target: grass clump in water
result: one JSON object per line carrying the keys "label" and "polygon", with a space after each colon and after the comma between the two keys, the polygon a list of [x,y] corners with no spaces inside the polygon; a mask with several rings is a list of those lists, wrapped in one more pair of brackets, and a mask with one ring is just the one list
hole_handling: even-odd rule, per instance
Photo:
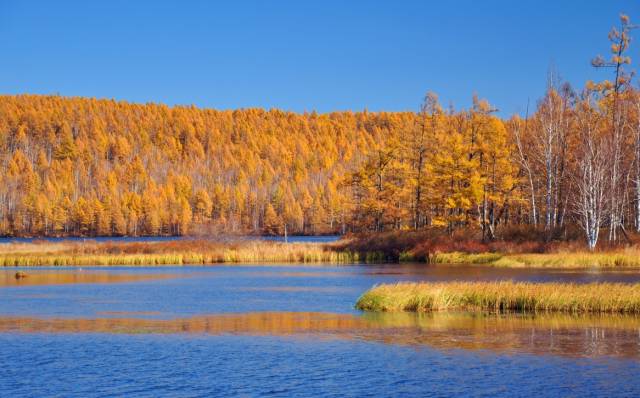
{"label": "grass clump in water", "polygon": [[547,283],[504,282],[459,282],[437,283],[406,283],[378,285],[363,294],[357,302],[356,307],[361,310],[374,311],[403,311],[420,312],[443,311],[540,312],[550,311],[572,313],[611,313],[640,314],[640,284],[593,283],[589,284]]}

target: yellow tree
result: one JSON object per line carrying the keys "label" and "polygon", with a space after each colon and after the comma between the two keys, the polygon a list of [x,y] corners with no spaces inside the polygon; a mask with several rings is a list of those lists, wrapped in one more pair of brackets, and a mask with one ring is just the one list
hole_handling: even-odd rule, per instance
{"label": "yellow tree", "polygon": [[477,202],[478,214],[482,231],[483,241],[487,236],[491,239],[495,239],[495,227],[504,215],[507,209],[507,201],[516,186],[516,175],[517,171],[512,160],[512,144],[509,140],[507,132],[503,122],[491,114],[496,111],[489,103],[474,96],[472,109],[469,111],[467,125],[470,152],[468,158],[478,166],[479,178],[482,185],[482,195],[481,200]]}
{"label": "yellow tree", "polygon": [[451,233],[457,227],[468,224],[469,213],[473,207],[479,203],[482,197],[483,186],[485,182],[480,174],[479,157],[469,155],[472,151],[472,142],[467,139],[465,115],[458,115],[456,122],[452,124],[437,137],[437,144],[440,149],[433,157],[433,166],[434,186],[438,188],[432,192],[433,202],[437,208],[437,212],[433,219],[432,224],[436,226],[446,226]]}
{"label": "yellow tree", "polygon": [[264,234],[271,235],[279,235],[283,224],[282,219],[279,217],[271,203],[267,203],[265,207],[264,213],[263,226],[262,230]]}
{"label": "yellow tree", "polygon": [[427,92],[415,125],[411,130],[410,134],[406,142],[406,151],[410,156],[411,169],[410,170],[410,181],[413,188],[413,227],[416,229],[428,223],[426,213],[429,203],[424,200],[432,177],[428,170],[430,166],[429,162],[433,155],[436,145],[436,139],[443,122],[443,113],[436,94],[432,92]]}
{"label": "yellow tree", "polygon": [[211,214],[213,209],[213,203],[208,193],[203,189],[199,189],[196,193],[194,201],[195,219],[196,223],[203,223],[210,219]]}
{"label": "yellow tree", "polygon": [[192,220],[192,210],[187,199],[182,196],[179,200],[178,228],[177,235],[184,235],[188,234],[190,225]]}

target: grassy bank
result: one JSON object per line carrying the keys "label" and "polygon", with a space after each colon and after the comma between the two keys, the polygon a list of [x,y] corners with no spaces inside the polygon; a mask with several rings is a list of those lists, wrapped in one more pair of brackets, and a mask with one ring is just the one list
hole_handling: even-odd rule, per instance
{"label": "grassy bank", "polygon": [[568,252],[530,253],[507,254],[497,253],[465,253],[461,252],[441,253],[436,253],[429,257],[429,262],[435,264],[479,264],[495,266],[516,268],[520,267],[551,268],[605,268],[624,267],[635,268],[640,267],[640,248],[631,248],[597,252],[582,251]]}
{"label": "grassy bank", "polygon": [[199,265],[229,263],[329,263],[336,264],[365,263],[420,262],[434,264],[472,264],[484,266],[516,267],[595,268],[640,268],[640,247],[612,248],[599,252],[589,252],[580,247],[551,245],[541,246],[536,243],[513,244],[505,242],[492,242],[486,243],[447,236],[428,237],[423,233],[408,232],[404,234],[389,233],[347,238],[331,244],[309,243],[287,243],[237,238],[217,241],[201,239],[152,242],[103,242],[87,241],[47,242],[0,244],[0,266],[86,266]]}
{"label": "grassy bank", "polygon": [[[361,253],[335,249],[317,244],[298,244],[262,243],[258,244],[210,248],[152,252],[97,252],[74,249],[50,252],[44,246],[41,251],[22,252],[0,251],[0,266],[115,266],[170,265],[200,265],[230,263],[322,263],[341,264],[394,262],[377,251]],[[594,268],[604,269],[623,268],[640,268],[640,251],[623,251],[596,253],[583,252],[567,253],[531,253],[517,254],[452,252],[448,253],[435,253],[426,260],[417,260],[408,255],[401,258],[395,262],[423,262],[431,264],[464,264],[516,268],[560,268],[571,269]]]}
{"label": "grassy bank", "polygon": [[[640,245],[604,245],[597,251],[593,252],[588,250],[582,241],[574,238],[567,240],[545,240],[544,231],[529,230],[525,231],[514,231],[502,240],[484,241],[472,231],[459,231],[451,235],[440,229],[429,229],[421,231],[395,231],[372,234],[354,235],[333,245],[335,250],[356,253],[375,252],[387,262],[422,262],[432,264],[471,264],[508,267],[605,268],[622,267],[633,267],[640,268]],[[634,241],[640,241],[640,237],[634,236]]]}
{"label": "grassy bank", "polygon": [[92,265],[103,266],[178,265],[197,265],[227,263],[350,263],[362,261],[358,255],[347,251],[335,251],[321,244],[287,244],[275,242],[249,240],[232,242],[219,242],[199,240],[188,241],[119,243],[69,242],[51,244],[46,242],[27,244],[16,244],[0,245],[0,266],[88,266]]}
{"label": "grassy bank", "polygon": [[[484,240],[472,231],[458,231],[452,235],[440,229],[427,229],[422,231],[385,232],[381,233],[355,235],[334,244],[334,249],[358,253],[375,252],[382,258],[389,262],[422,262],[432,264],[472,264],[490,266],[512,267],[587,268],[612,268],[619,267],[640,268],[640,245],[605,244],[597,251],[589,251],[582,241],[570,236],[567,240],[562,240],[558,237],[547,241],[544,236],[549,232],[533,230],[513,231],[501,240]],[[633,235],[634,241],[640,241],[640,237]]]}
{"label": "grassy bank", "polygon": [[403,283],[391,285],[380,285],[371,289],[359,298],[356,307],[362,310],[373,311],[403,311],[420,312],[443,311],[486,311],[501,312],[505,311],[528,312],[549,311],[573,313],[617,313],[640,314],[640,284],[629,285],[623,284],[599,283],[585,284],[543,283],[539,284],[508,282],[461,282],[439,283]]}

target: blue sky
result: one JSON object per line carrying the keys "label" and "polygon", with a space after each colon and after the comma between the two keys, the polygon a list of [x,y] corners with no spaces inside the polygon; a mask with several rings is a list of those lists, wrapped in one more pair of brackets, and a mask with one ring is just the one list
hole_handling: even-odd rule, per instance
{"label": "blue sky", "polygon": [[[587,80],[608,78],[607,72],[594,70],[588,62],[595,54],[608,52],[607,32],[617,22],[621,10],[640,23],[640,0],[532,1],[230,1],[59,1],[0,0],[0,94],[30,93],[124,99],[129,101],[186,104],[223,109],[254,107],[277,108],[294,111],[381,110],[416,110],[426,90],[437,91],[444,105],[467,107],[474,92],[496,105],[504,116],[525,110],[528,97],[533,102],[543,93],[549,65],[554,65],[564,79],[579,87]],[[640,29],[630,55],[640,63]]]}

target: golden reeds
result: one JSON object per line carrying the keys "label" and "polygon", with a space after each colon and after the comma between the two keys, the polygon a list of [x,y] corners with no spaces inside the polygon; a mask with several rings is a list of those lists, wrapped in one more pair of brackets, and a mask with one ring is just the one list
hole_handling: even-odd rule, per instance
{"label": "golden reeds", "polygon": [[197,265],[225,263],[351,263],[360,261],[360,255],[346,251],[335,251],[322,244],[302,243],[285,243],[261,241],[251,241],[221,242],[198,240],[188,240],[184,241],[164,242],[123,243],[70,242],[51,244],[43,242],[34,244],[30,247],[26,247],[22,244],[0,246],[0,266],[129,266],[160,265]]}
{"label": "golden reeds", "polygon": [[598,252],[581,251],[567,252],[534,253],[512,254],[490,253],[466,253],[460,252],[436,253],[430,256],[429,263],[438,264],[480,264],[504,267],[567,268],[612,268],[617,267],[640,268],[640,248],[629,248],[617,250]]}
{"label": "golden reeds", "polygon": [[503,281],[501,282],[459,282],[437,283],[408,283],[390,284],[375,286],[360,297],[356,305],[359,309],[373,311],[406,311],[423,312],[452,310],[457,311],[482,311],[505,312],[511,311],[524,312],[552,311],[572,313],[619,313],[640,314],[640,284],[591,283],[587,284],[555,283],[531,283]]}
{"label": "golden reeds", "polygon": [[[384,251],[362,248],[350,248],[341,243],[328,244],[310,243],[289,243],[255,240],[214,241],[193,239],[162,242],[60,242],[54,243],[48,242],[0,244],[0,266],[91,266],[188,265],[230,263],[380,263],[394,261]],[[400,252],[395,261],[418,261],[436,264],[472,264],[492,266],[512,267],[587,268],[640,267],[640,248],[634,247],[600,252],[572,251],[537,253],[516,253],[482,252],[478,253],[458,251],[446,252],[435,252],[425,257],[416,258],[411,252]]]}

